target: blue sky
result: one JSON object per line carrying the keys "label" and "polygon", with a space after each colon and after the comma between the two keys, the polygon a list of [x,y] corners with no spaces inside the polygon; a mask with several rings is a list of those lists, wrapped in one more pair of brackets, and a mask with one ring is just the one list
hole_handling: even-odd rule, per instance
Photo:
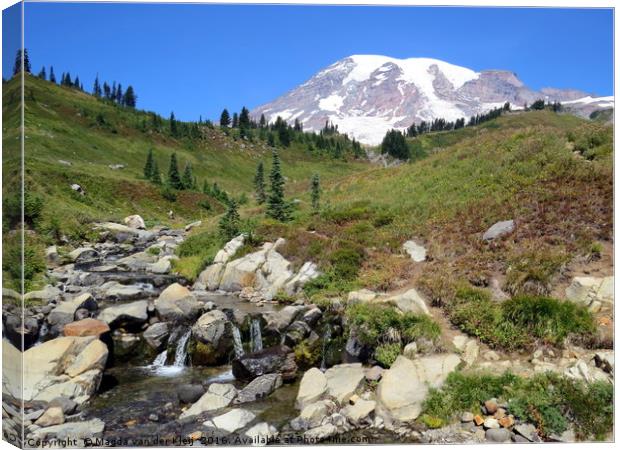
{"label": "blue sky", "polygon": [[[477,70],[506,69],[514,71],[530,87],[576,88],[601,95],[613,95],[613,15],[611,9],[547,9],[284,6],[90,4],[62,4],[26,3],[26,43],[35,73],[43,66],[53,65],[58,77],[63,70],[78,75],[89,90],[96,73],[104,80],[132,84],[137,91],[139,107],[156,111],[166,116],[173,110],[180,119],[217,118],[223,107],[238,111],[244,104],[251,108],[271,100],[303,82],[319,70],[350,54],[383,54],[396,57],[433,57]],[[3,76],[11,71],[14,51],[4,52]]]}

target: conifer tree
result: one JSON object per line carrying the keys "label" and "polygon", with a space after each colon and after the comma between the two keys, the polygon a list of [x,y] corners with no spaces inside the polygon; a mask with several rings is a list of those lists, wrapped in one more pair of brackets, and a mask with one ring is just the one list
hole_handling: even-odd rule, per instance
{"label": "conifer tree", "polygon": [[137,100],[137,96],[136,96],[132,86],[130,85],[125,92],[122,103],[123,103],[123,105],[131,108],[135,108]]}
{"label": "conifer tree", "polygon": [[205,179],[203,183],[202,192],[207,195],[211,195],[211,188],[208,182],[209,181]]}
{"label": "conifer tree", "polygon": [[49,81],[53,83],[56,83],[56,78],[54,72],[53,66],[50,66],[50,74]]}
{"label": "conifer tree", "polygon": [[104,98],[109,100],[110,98],[111,93],[111,89],[107,82],[104,82],[103,85],[103,90]]}
{"label": "conifer tree", "polygon": [[312,207],[315,212],[319,210],[320,202],[320,197],[321,193],[320,188],[320,178],[318,174],[314,174],[311,180],[311,197]]}
{"label": "conifer tree", "polygon": [[161,185],[162,181],[160,172],[157,161],[155,159],[153,162],[152,174],[150,179],[153,183],[157,185]]}
{"label": "conifer tree", "polygon": [[261,115],[259,123],[260,128],[265,128],[266,124],[266,119],[264,115],[265,114],[261,114]]}
{"label": "conifer tree", "polygon": [[193,188],[194,180],[192,173],[191,164],[188,162],[185,167],[184,172],[182,178],[182,182],[183,188],[188,190]]}
{"label": "conifer tree", "polygon": [[168,173],[168,185],[172,188],[180,190],[183,189],[183,185],[179,171],[177,162],[176,153],[172,153],[170,160],[170,163]]}
{"label": "conifer tree", "polygon": [[13,75],[16,75],[20,73],[23,67],[26,73],[31,73],[31,67],[28,54],[27,49],[23,49],[23,58],[22,55],[22,49],[18,49],[16,54],[13,71]]}
{"label": "conifer tree", "polygon": [[285,182],[281,172],[281,165],[278,153],[274,149],[273,154],[272,168],[270,175],[270,179],[271,187],[268,199],[266,212],[267,216],[280,221],[285,221],[289,220],[289,209],[284,198],[284,186]]}
{"label": "conifer tree", "polygon": [[404,136],[400,131],[392,129],[386,133],[381,145],[381,151],[384,155],[386,153],[395,158],[402,160],[408,160],[410,157],[410,150]]}
{"label": "conifer tree", "polygon": [[239,124],[239,120],[237,112],[233,113],[232,122],[232,128],[237,128]]}
{"label": "conifer tree", "polygon": [[147,179],[151,180],[153,176],[154,162],[153,153],[152,149],[149,149],[147,156],[146,162],[143,170],[144,176]]}
{"label": "conifer tree", "polygon": [[102,93],[101,91],[101,87],[99,82],[98,73],[97,75],[94,82],[93,89],[93,95],[97,97],[100,97]]}
{"label": "conifer tree", "polygon": [[262,161],[260,161],[257,167],[256,172],[254,179],[255,190],[256,200],[259,205],[265,203],[266,199],[265,185],[264,180],[264,165]]}
{"label": "conifer tree", "polygon": [[229,200],[227,210],[225,214],[220,220],[219,224],[219,228],[220,234],[224,239],[229,240],[239,235],[240,229],[240,218],[237,207],[237,202],[233,199]]}
{"label": "conifer tree", "polygon": [[80,85],[81,85],[79,78],[80,77],[76,75],[75,80],[73,84],[73,85],[76,89],[80,89]]}
{"label": "conifer tree", "polygon": [[43,66],[40,71],[38,75],[38,78],[45,80],[47,79],[46,73],[45,66]]}
{"label": "conifer tree", "polygon": [[231,122],[229,112],[225,109],[224,109],[221,114],[220,119],[220,127],[225,128],[229,127]]}
{"label": "conifer tree", "polygon": [[178,128],[177,130],[177,125],[175,117],[174,112],[171,112],[170,119],[170,132],[172,136],[176,136],[177,134]]}
{"label": "conifer tree", "polygon": [[123,93],[121,83],[119,83],[117,87],[116,93],[115,96],[115,100],[117,104],[122,104],[123,97]]}

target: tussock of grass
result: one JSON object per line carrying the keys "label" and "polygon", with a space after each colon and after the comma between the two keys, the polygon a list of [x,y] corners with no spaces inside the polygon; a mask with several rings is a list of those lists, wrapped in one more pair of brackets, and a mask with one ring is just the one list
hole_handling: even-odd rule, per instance
{"label": "tussock of grass", "polygon": [[568,302],[546,297],[519,296],[502,303],[491,300],[489,293],[481,289],[463,288],[457,291],[455,297],[446,307],[450,320],[463,331],[494,347],[512,350],[529,348],[538,342],[557,346],[561,346],[566,338],[586,339],[592,336],[595,330],[594,320],[590,312],[584,307]]}
{"label": "tussock of grass", "polygon": [[384,367],[389,367],[400,353],[403,346],[421,337],[434,342],[440,335],[440,326],[427,316],[401,312],[390,304],[357,303],[347,307],[345,314],[348,334],[353,334],[359,342],[375,350],[374,356]]}
{"label": "tussock of grass", "polygon": [[613,424],[613,385],[605,382],[596,382],[588,385],[580,381],[571,380],[552,373],[536,375],[528,380],[509,373],[498,376],[480,373],[467,374],[459,372],[452,372],[440,390],[432,390],[423,407],[426,416],[443,424],[455,418],[463,411],[480,412],[480,405],[492,397],[508,403],[509,412],[520,420],[535,424],[543,436],[563,432],[571,425],[580,439],[603,439],[607,433],[611,432]]}

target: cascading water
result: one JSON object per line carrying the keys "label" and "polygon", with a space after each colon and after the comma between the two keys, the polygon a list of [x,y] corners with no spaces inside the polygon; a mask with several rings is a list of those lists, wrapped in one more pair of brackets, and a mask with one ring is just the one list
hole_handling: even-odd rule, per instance
{"label": "cascading water", "polygon": [[41,325],[39,332],[39,335],[36,342],[32,346],[36,346],[44,342],[45,335],[46,337],[49,332],[49,329],[45,321]]}
{"label": "cascading water", "polygon": [[234,343],[234,349],[236,357],[239,358],[243,356],[244,354],[243,346],[240,331],[237,327],[233,325],[232,330],[233,339]]}
{"label": "cascading water", "polygon": [[326,362],[326,358],[327,346],[329,342],[331,339],[331,329],[328,324],[325,329],[323,337],[322,348],[322,353],[321,370],[324,371],[327,369]]}
{"label": "cascading water", "polygon": [[260,319],[253,319],[250,326],[251,350],[253,352],[257,352],[262,350],[263,348],[262,336],[260,324]]}
{"label": "cascading water", "polygon": [[172,366],[179,367],[184,367],[187,359],[187,344],[189,339],[191,335],[191,329],[188,329],[181,337],[178,342],[177,347],[175,353],[175,358]]}
{"label": "cascading water", "polygon": [[157,367],[162,367],[166,365],[167,357],[167,350],[165,350],[159,354],[155,359],[152,364],[152,367],[159,368]]}

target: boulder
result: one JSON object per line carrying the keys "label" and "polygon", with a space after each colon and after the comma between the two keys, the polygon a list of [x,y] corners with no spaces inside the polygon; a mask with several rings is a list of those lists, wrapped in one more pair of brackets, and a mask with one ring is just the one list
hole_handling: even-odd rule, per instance
{"label": "boulder", "polygon": [[191,223],[185,226],[184,231],[187,232],[191,231],[193,228],[198,227],[202,224],[202,221],[199,220]]}
{"label": "boulder", "polygon": [[112,327],[117,327],[123,325],[134,325],[143,323],[148,320],[148,300],[140,300],[134,302],[106,308],[98,314],[98,319],[106,323]]}
{"label": "boulder", "polygon": [[291,421],[291,425],[295,431],[311,429],[320,426],[324,418],[330,416],[337,408],[336,404],[332,401],[327,399],[308,404],[302,408],[299,416]]}
{"label": "boulder", "polygon": [[366,369],[365,374],[366,379],[369,381],[379,381],[381,378],[385,369],[379,366],[373,366],[373,367]]}
{"label": "boulder", "polygon": [[64,326],[63,333],[66,336],[94,336],[98,337],[110,331],[108,324],[100,320],[89,318],[88,318],[70,323]]}
{"label": "boulder", "polygon": [[353,404],[348,405],[342,410],[342,414],[354,425],[356,425],[368,418],[370,414],[374,411],[376,405],[376,401],[359,399]]}
{"label": "boulder", "polygon": [[491,226],[483,235],[482,239],[486,241],[492,240],[503,236],[511,233],[515,230],[515,225],[513,220],[507,220],[498,222]]}
{"label": "boulder", "polygon": [[232,367],[233,375],[240,380],[250,381],[262,375],[273,373],[281,373],[283,381],[293,380],[296,376],[297,367],[294,354],[289,347],[283,346],[277,346],[264,349],[265,350],[247,354],[237,359],[233,360]]}
{"label": "boulder", "polygon": [[190,404],[198,401],[205,393],[204,387],[200,384],[183,384],[177,388],[177,395],[181,403]]}
{"label": "boulder", "polygon": [[105,423],[97,418],[85,421],[67,422],[63,424],[40,428],[33,431],[29,437],[35,440],[50,440],[54,439],[63,440],[77,440],[76,447],[86,447],[84,439],[92,439],[101,437],[105,427]]}
{"label": "boulder", "polygon": [[116,261],[117,265],[122,268],[129,271],[144,271],[151,268],[153,264],[157,262],[158,257],[148,252],[137,252]]}
{"label": "boulder", "polygon": [[316,264],[311,262],[305,262],[300,269],[298,273],[285,284],[284,289],[287,295],[293,295],[297,293],[306,283],[318,277],[320,273]]}
{"label": "boulder", "polygon": [[223,274],[225,265],[222,263],[214,263],[209,266],[203,271],[199,275],[195,288],[198,285],[202,285],[207,289],[212,291],[219,288],[222,275]]}
{"label": "boulder", "polygon": [[409,254],[411,258],[414,262],[422,262],[426,260],[426,249],[422,246],[411,240],[410,240],[403,243],[403,248],[405,252]]}
{"label": "boulder", "polygon": [[284,243],[284,239],[279,239],[274,245],[272,249],[266,253],[265,262],[261,267],[257,279],[257,288],[263,298],[267,300],[273,299],[276,295],[284,286],[287,281],[294,275],[292,269],[292,263],[286,259],[279,253],[274,250]]}
{"label": "boulder", "polygon": [[167,322],[158,322],[151,325],[144,331],[143,336],[148,345],[152,348],[158,350],[162,348],[168,340],[170,333],[169,326]]}
{"label": "boulder", "polygon": [[202,310],[202,305],[187,288],[177,283],[174,283],[166,288],[155,301],[155,307],[159,315],[166,320],[190,320],[198,316]]}
{"label": "boulder", "polygon": [[315,402],[321,398],[327,389],[327,379],[324,373],[317,368],[313,367],[304,373],[299,388],[296,401],[296,406],[298,409],[302,409],[307,405]]}
{"label": "boulder", "polygon": [[365,378],[364,374],[364,370],[360,362],[350,364],[342,364],[331,367],[324,373],[327,381],[327,394],[336,400],[339,404],[343,405],[362,385]]}
{"label": "boulder", "polygon": [[78,264],[88,262],[95,260],[99,256],[98,252],[94,249],[90,247],[81,247],[74,250],[67,254],[68,261]]}
{"label": "boulder", "polygon": [[330,423],[325,424],[320,426],[309,430],[304,433],[304,439],[309,441],[310,443],[317,442],[338,434],[338,428],[334,425]]}
{"label": "boulder", "polygon": [[73,413],[78,406],[76,402],[66,397],[60,397],[52,399],[49,403],[48,407],[56,407],[54,406],[60,407],[65,415],[69,415]]}
{"label": "boulder", "polygon": [[[86,337],[60,337],[46,342],[30,349],[23,353],[23,397],[24,401],[39,400],[50,401],[57,397],[64,396],[81,403],[88,399],[98,388],[108,354],[107,346],[93,336]],[[17,398],[22,398],[21,390],[22,386],[21,380],[14,380],[10,373],[6,373],[4,387],[11,395]],[[9,353],[8,349],[5,345],[5,350]]]}
{"label": "boulder", "polygon": [[180,415],[180,419],[186,419],[197,416],[203,413],[213,411],[227,407],[233,400],[237,393],[235,387],[231,384],[226,384],[212,383],[208,388],[206,393],[194,404]]}
{"label": "boulder", "polygon": [[265,445],[273,440],[277,437],[278,433],[277,429],[273,426],[265,422],[261,422],[249,428],[244,434],[253,441],[252,444],[255,445]]}
{"label": "boulder", "polygon": [[129,227],[129,228],[145,230],[146,228],[145,222],[141,216],[136,214],[137,215],[132,215],[128,216],[123,219],[123,223]]}
{"label": "boulder", "polygon": [[28,302],[33,301],[40,302],[46,304],[57,300],[61,297],[61,292],[58,288],[51,285],[46,285],[43,289],[35,291],[30,291],[24,295],[24,300]]}
{"label": "boulder", "polygon": [[486,430],[485,436],[488,441],[495,442],[509,442],[511,439],[511,433],[508,429],[502,428],[491,428]]}
{"label": "boulder", "polygon": [[120,302],[133,300],[145,297],[144,287],[137,285],[125,285],[115,281],[110,281],[101,285],[98,289],[98,297],[109,301]]}
{"label": "boulder", "polygon": [[63,411],[61,407],[49,407],[35,422],[36,425],[42,427],[47,427],[64,423],[65,420]]}
{"label": "boulder", "polygon": [[460,363],[460,358],[454,354],[440,354],[411,360],[403,356],[399,356],[389,369],[384,372],[377,388],[377,409],[386,423],[397,422],[408,422],[416,419],[421,412],[423,403],[430,388],[439,388],[448,376]]}
{"label": "boulder", "polygon": [[408,312],[419,315],[431,315],[429,310],[424,300],[415,289],[412,288],[406,292],[392,297],[385,298],[383,301],[395,304],[402,312]]}
{"label": "boulder", "polygon": [[256,273],[265,262],[267,250],[271,247],[266,243],[262,250],[249,254],[243,257],[230,262],[226,265],[222,275],[219,288],[224,291],[233,292],[241,291],[244,287],[252,287],[256,284],[257,277]]}
{"label": "boulder", "polygon": [[70,377],[75,377],[85,372],[92,370],[98,370],[103,371],[108,357],[108,348],[101,340],[94,340],[85,347],[77,356],[72,363],[66,368],[65,373]]}
{"label": "boulder", "polygon": [[280,374],[267,374],[254,379],[245,387],[239,392],[235,403],[241,403],[252,402],[266,397],[279,388],[282,384],[282,378]]}
{"label": "boulder", "polygon": [[373,300],[377,298],[379,294],[373,291],[366,289],[362,289],[357,291],[352,291],[348,293],[348,303],[365,303]]}
{"label": "boulder", "polygon": [[304,308],[303,306],[289,305],[278,311],[272,311],[264,313],[263,316],[266,321],[265,329],[279,333],[287,328]]}
{"label": "boulder", "polygon": [[90,293],[85,293],[73,298],[73,299],[60,302],[49,314],[47,319],[49,324],[53,326],[56,325],[62,326],[74,321],[76,311],[79,309],[86,309],[90,311],[95,311],[98,307],[97,303]]}
{"label": "boulder", "polygon": [[216,255],[214,259],[215,264],[221,263],[222,264],[226,264],[244,244],[245,240],[245,235],[241,234],[231,240],[225,244],[224,248],[219,251]]}
{"label": "boulder", "polygon": [[602,278],[596,277],[574,277],[569,286],[565,291],[566,298],[571,301],[586,306],[591,306],[597,304],[599,311],[603,305],[609,306],[613,306],[614,295],[613,294],[613,277],[606,277]]}
{"label": "boulder", "polygon": [[172,267],[171,262],[171,258],[168,256],[166,256],[149,266],[148,270],[153,273],[158,274],[165,274],[169,273]]}
{"label": "boulder", "polygon": [[255,414],[247,410],[241,409],[234,409],[224,414],[216,417],[214,417],[211,421],[216,428],[222,430],[232,433],[246,427],[248,425],[256,418]]}
{"label": "boulder", "polygon": [[48,265],[53,267],[59,264],[60,260],[60,257],[56,245],[53,245],[46,248],[45,255],[46,262]]}
{"label": "boulder", "polygon": [[192,355],[193,361],[203,365],[207,364],[210,365],[227,359],[233,348],[233,344],[232,327],[226,314],[219,310],[211,310],[201,316],[192,328],[192,336],[198,343],[202,344],[199,349],[201,354],[196,353]]}

